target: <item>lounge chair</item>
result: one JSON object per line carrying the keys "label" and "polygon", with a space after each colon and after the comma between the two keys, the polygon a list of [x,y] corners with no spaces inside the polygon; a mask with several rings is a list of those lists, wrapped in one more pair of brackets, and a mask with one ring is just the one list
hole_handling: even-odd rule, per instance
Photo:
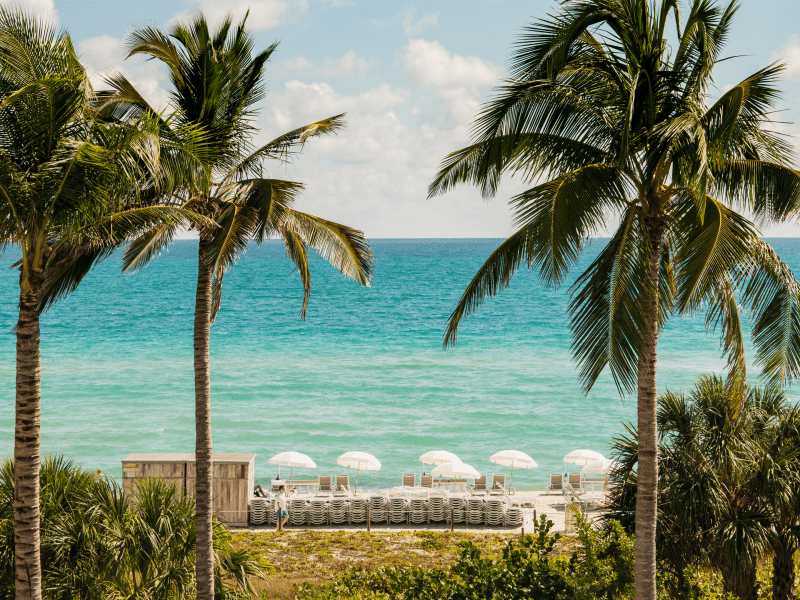
{"label": "lounge chair", "polygon": [[547,490],[552,491],[563,492],[564,488],[564,481],[563,474],[559,473],[555,474],[550,474],[550,484],[546,488]]}
{"label": "lounge chair", "polygon": [[332,480],[332,476],[328,475],[329,476],[323,476],[321,474],[318,478],[318,492],[329,492],[333,491]]}
{"label": "lounge chair", "polygon": [[433,476],[429,475],[421,475],[420,482],[421,487],[426,488],[432,488],[433,486]]}
{"label": "lounge chair", "polygon": [[506,474],[493,474],[492,485],[492,490],[504,490],[505,486]]}
{"label": "lounge chair", "polygon": [[475,479],[472,488],[473,491],[486,491],[487,474],[484,474],[479,477]]}
{"label": "lounge chair", "polygon": [[345,475],[343,476],[336,476],[336,489],[340,489],[350,491],[349,475]]}
{"label": "lounge chair", "polygon": [[568,482],[574,490],[579,490],[581,493],[585,491],[583,487],[582,477],[580,473],[568,473]]}
{"label": "lounge chair", "polygon": [[402,487],[415,487],[416,483],[416,478],[415,473],[411,475],[402,475]]}

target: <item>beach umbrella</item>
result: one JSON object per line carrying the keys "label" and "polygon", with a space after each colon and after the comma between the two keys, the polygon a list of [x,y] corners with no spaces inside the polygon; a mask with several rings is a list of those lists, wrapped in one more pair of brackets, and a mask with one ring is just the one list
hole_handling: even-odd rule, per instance
{"label": "beach umbrella", "polygon": [[590,462],[601,460],[605,460],[605,457],[600,453],[584,449],[573,450],[562,459],[566,463],[572,463],[581,466],[585,466]]}
{"label": "beach umbrella", "polygon": [[460,461],[454,462],[443,463],[437,466],[432,470],[431,475],[439,475],[441,480],[442,476],[458,478],[456,477],[462,477],[475,479],[480,477],[480,473],[473,467]]}
{"label": "beach umbrella", "polygon": [[448,462],[461,462],[458,456],[451,452],[440,450],[434,450],[425,453],[418,458],[423,465],[428,464],[439,465]]}
{"label": "beach umbrella", "polygon": [[291,467],[290,476],[291,481],[294,467],[316,468],[316,465],[312,459],[306,455],[298,452],[289,451],[277,454],[268,461],[269,464],[273,464],[281,466],[287,466]]}
{"label": "beach umbrella", "polygon": [[337,464],[344,467],[357,469],[356,491],[357,490],[358,478],[360,470],[371,471],[377,471],[381,469],[381,464],[375,456],[365,452],[355,451],[350,451],[337,458]]}
{"label": "beach umbrella", "polygon": [[530,456],[523,452],[515,450],[505,450],[493,454],[490,458],[491,462],[502,466],[511,467],[511,475],[509,479],[509,488],[513,477],[513,473],[514,467],[529,469],[538,467],[538,464]]}
{"label": "beach umbrella", "polygon": [[580,472],[584,474],[607,474],[617,468],[621,464],[617,461],[606,458],[589,462]]}

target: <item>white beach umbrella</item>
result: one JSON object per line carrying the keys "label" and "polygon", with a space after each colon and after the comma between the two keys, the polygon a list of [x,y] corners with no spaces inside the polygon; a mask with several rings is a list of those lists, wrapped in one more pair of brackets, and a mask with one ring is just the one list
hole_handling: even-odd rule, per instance
{"label": "white beach umbrella", "polygon": [[281,466],[287,466],[291,467],[290,476],[290,481],[292,477],[294,467],[312,468],[316,468],[316,465],[312,459],[306,455],[298,452],[289,451],[287,452],[282,452],[272,457],[268,462],[269,464],[273,464]]}
{"label": "white beach umbrella", "polygon": [[371,471],[377,471],[381,469],[381,464],[376,457],[366,452],[354,451],[349,451],[337,458],[337,464],[344,467],[351,468],[357,468],[356,490],[358,483],[358,478],[360,470]]}
{"label": "white beach umbrella", "polygon": [[605,459],[589,462],[581,471],[582,474],[608,474],[619,466],[621,464],[615,460]]}
{"label": "white beach umbrella", "polygon": [[462,462],[458,461],[459,462],[453,462],[443,463],[437,466],[432,470],[431,474],[442,476],[451,477],[480,478],[480,473],[475,468]]}
{"label": "white beach umbrella", "polygon": [[590,462],[601,460],[605,460],[605,457],[601,454],[594,451],[583,449],[573,450],[562,459],[566,463],[572,463],[581,466],[585,466]]}
{"label": "white beach umbrella", "polygon": [[428,464],[439,465],[448,462],[461,462],[460,458],[456,455],[454,453],[442,450],[434,450],[425,453],[418,458],[423,465]]}
{"label": "white beach umbrella", "polygon": [[490,462],[503,466],[511,467],[511,475],[509,479],[509,487],[513,478],[513,473],[514,467],[529,469],[539,467],[533,458],[523,452],[515,450],[506,450],[495,453],[490,458]]}

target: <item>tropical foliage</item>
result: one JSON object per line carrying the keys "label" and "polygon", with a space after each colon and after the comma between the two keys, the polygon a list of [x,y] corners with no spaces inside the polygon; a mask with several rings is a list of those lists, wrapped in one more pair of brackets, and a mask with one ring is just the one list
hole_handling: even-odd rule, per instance
{"label": "tropical foliage", "polygon": [[469,284],[449,320],[444,345],[455,343],[459,322],[506,286],[520,265],[536,268],[545,283],[555,286],[564,282],[587,241],[611,229],[611,239],[572,286],[571,319],[574,355],[587,393],[607,366],[622,394],[638,391],[637,585],[641,599],[656,595],[655,540],[657,462],[656,409],[657,337],[668,317],[706,308],[709,328],[721,328],[723,350],[729,361],[731,386],[743,391],[746,373],[739,302],[751,309],[756,359],[770,380],[782,384],[800,371],[800,288],[789,270],[760,236],[749,216],[761,222],[780,222],[797,216],[800,205],[800,175],[792,166],[792,148],[770,122],[779,94],[777,82],[783,67],[774,64],[748,76],[718,98],[711,97],[714,67],[721,60],[738,2],[722,5],[712,0],[693,0],[682,15],[677,0],[565,0],[557,12],[528,26],[516,43],[509,67],[509,78],[487,102],[473,124],[473,144],[447,156],[429,191],[436,196],[464,183],[478,185],[485,197],[495,196],[503,174],[515,175],[532,187],[510,199],[518,230],[492,253]]}
{"label": "tropical foliage", "polygon": [[[265,172],[265,160],[287,161],[311,138],[337,132],[345,125],[341,114],[292,130],[259,147],[254,144],[256,105],[265,97],[265,67],[278,44],[253,55],[254,41],[246,27],[247,16],[235,27],[229,15],[213,32],[202,13],[188,21],[175,24],[167,34],[154,27],[139,28],[128,37],[129,56],[140,55],[160,61],[166,69],[172,88],[170,96],[172,115],[168,122],[162,122],[162,137],[181,140],[180,128],[203,131],[208,141],[202,167],[206,180],[198,182],[193,171],[174,178],[172,194],[163,204],[201,213],[214,222],[200,226],[194,338],[196,419],[198,598],[211,600],[213,593],[211,514],[212,516],[209,334],[221,302],[223,276],[246,250],[249,242],[278,237],[284,241],[288,257],[296,265],[304,291],[301,314],[305,319],[310,290],[309,248],[314,249],[347,277],[369,286],[372,270],[372,255],[361,231],[294,209],[294,202],[304,187],[301,183],[269,178]],[[122,121],[156,114],[128,80],[119,73],[107,79],[113,90],[104,94],[103,114]],[[126,271],[141,268],[172,241],[179,227],[163,222],[131,243],[123,259]]]}
{"label": "tropical foliage", "polygon": [[[795,554],[800,545],[800,411],[776,388],[750,388],[738,411],[730,390],[721,378],[709,376],[700,379],[689,395],[665,392],[660,398],[658,417],[660,442],[659,475],[658,559],[666,582],[675,598],[690,598],[694,592],[689,575],[708,564],[721,574],[725,590],[742,600],[754,600],[757,596],[757,568],[760,561],[772,557],[772,599],[785,600],[795,597]],[[610,519],[617,520],[632,531],[637,479],[635,467],[637,450],[635,429],[615,441],[615,446],[622,467],[612,476]]]}
{"label": "tropical foliage", "polygon": [[[44,460],[41,471],[42,563],[44,596],[52,599],[67,600],[78,598],[86,600],[138,599],[173,600],[196,597],[193,562],[195,541],[194,506],[192,500],[182,497],[172,485],[158,481],[145,481],[132,493],[125,493],[109,478],[82,470],[60,456]],[[253,552],[233,548],[230,534],[219,524],[215,522],[216,598],[236,600],[252,597],[250,578],[263,576],[264,567]],[[13,557],[13,511],[14,463],[6,460],[0,468],[0,598],[14,598]]]}
{"label": "tropical foliage", "polygon": [[377,599],[403,598],[407,600],[441,600],[484,599],[509,600],[523,598],[533,598],[541,600],[594,600],[598,598],[614,599],[631,597],[633,585],[633,541],[619,525],[611,525],[603,531],[595,530],[585,517],[576,511],[579,544],[568,556],[553,551],[562,535],[549,533],[553,523],[543,515],[537,525],[537,533],[507,544],[498,558],[485,558],[472,542],[464,542],[455,563],[448,568],[391,567],[367,572],[357,567],[330,585],[322,586],[306,585],[299,595],[299,600],[335,600],[340,598]]}

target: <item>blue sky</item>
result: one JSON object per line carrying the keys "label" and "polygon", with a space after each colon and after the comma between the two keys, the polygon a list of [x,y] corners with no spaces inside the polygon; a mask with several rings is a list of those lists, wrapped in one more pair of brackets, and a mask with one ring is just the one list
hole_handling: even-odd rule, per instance
{"label": "blue sky", "polygon": [[[466,187],[434,200],[426,200],[426,188],[444,155],[468,143],[468,125],[480,103],[503,74],[508,53],[519,29],[550,10],[556,2],[543,0],[471,0],[406,3],[389,0],[142,0],[134,2],[90,0],[0,0],[51,15],[72,34],[83,60],[93,74],[116,68],[124,72],[155,104],[165,100],[165,82],[156,64],[124,59],[121,44],[127,32],[138,24],[154,23],[164,27],[176,19],[202,9],[211,20],[218,20],[229,10],[239,17],[250,7],[250,24],[261,48],[278,39],[280,43],[270,68],[269,89],[259,120],[263,141],[291,128],[345,111],[350,126],[337,137],[313,142],[292,166],[271,168],[272,176],[302,180],[308,187],[300,201],[301,209],[363,229],[371,237],[504,237],[513,232],[507,197],[522,189],[522,182],[507,180],[494,200],[486,204],[475,190]],[[788,62],[781,130],[794,135],[800,131],[792,122],[800,118],[800,13],[798,0],[743,0],[727,47],[728,55],[744,55],[719,65],[716,82],[721,91],[778,58]],[[799,236],[800,226],[792,224],[764,230],[765,235]]]}

